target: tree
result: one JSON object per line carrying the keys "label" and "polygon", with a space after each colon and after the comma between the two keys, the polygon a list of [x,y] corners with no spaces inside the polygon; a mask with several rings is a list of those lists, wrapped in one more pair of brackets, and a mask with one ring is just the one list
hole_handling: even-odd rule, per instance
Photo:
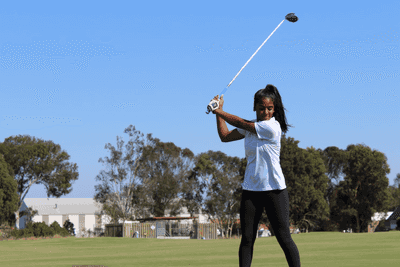
{"label": "tree", "polygon": [[349,145],[346,150],[348,154],[348,164],[344,165],[343,173],[345,174],[344,181],[341,181],[339,186],[335,191],[335,196],[336,202],[332,211],[334,217],[341,222],[341,227],[355,228],[357,233],[367,231],[368,225],[371,221],[371,218],[376,211],[387,212],[390,205],[391,197],[388,187],[389,181],[386,175],[390,170],[386,156],[381,152],[374,150],[365,145]]}
{"label": "tree", "polygon": [[18,199],[17,188],[18,186],[17,181],[14,180],[14,173],[10,165],[5,162],[3,154],[0,154],[0,225],[8,221],[12,214],[17,211]]}
{"label": "tree", "polygon": [[388,189],[392,198],[389,205],[389,209],[390,211],[394,211],[396,208],[400,206],[400,174],[399,172],[394,180],[394,185],[389,187]]}
{"label": "tree", "polygon": [[301,227],[305,228],[308,233],[308,229],[316,227],[317,223],[322,220],[329,220],[329,206],[324,197],[328,186],[328,178],[325,174],[325,166],[319,152],[312,147],[302,151],[305,153],[305,160],[304,162],[306,174],[308,176],[310,184],[309,183],[308,194],[303,194],[302,196],[306,204],[296,217],[296,211],[293,217],[296,218],[295,222]]}
{"label": "tree", "polygon": [[396,176],[396,178],[394,180],[394,187],[400,188],[400,174],[399,172]]}
{"label": "tree", "polygon": [[189,173],[182,185],[181,194],[180,192],[181,197],[180,201],[182,207],[187,207],[188,212],[190,213],[190,217],[193,217],[200,212],[203,202],[203,197],[202,195],[205,191],[207,186],[205,181],[201,179],[204,176],[208,176],[214,172],[215,166],[211,162],[208,155],[205,152],[195,157],[195,166]]}
{"label": "tree", "polygon": [[[329,206],[329,210],[332,210],[333,204],[332,199],[336,189],[338,189],[339,185],[339,180],[344,176],[343,171],[344,166],[348,163],[347,155],[348,156],[346,151],[338,148],[334,146],[330,146],[323,150],[319,149],[317,150],[320,154],[323,160],[325,165],[326,173],[329,179],[328,183],[328,187],[324,195],[324,197]],[[332,220],[332,216],[330,213],[330,218],[326,219],[319,220],[316,224],[317,229],[324,231],[330,230],[334,230],[337,226],[335,220]]]}
{"label": "tree", "polygon": [[[138,191],[140,196],[141,203],[141,207],[149,212],[156,217],[164,217],[167,211],[171,217],[178,215],[180,210],[184,204],[188,203],[192,205],[191,212],[195,206],[192,199],[187,198],[193,196],[191,193],[196,181],[192,179],[195,158],[193,152],[186,148],[182,149],[178,147],[172,142],[165,143],[155,138],[152,143],[144,147],[142,156],[139,161],[140,163],[137,174],[140,179],[141,183]],[[178,198],[179,195],[186,196],[186,198]],[[191,180],[188,185],[188,180]]]}
{"label": "tree", "polygon": [[[100,175],[95,176],[97,181],[102,181],[102,184],[95,186],[96,194],[93,199],[102,204],[102,211],[111,218],[112,223],[118,223],[120,219],[127,220],[144,214],[142,207],[138,206],[138,199],[142,197],[141,190],[138,185],[140,181],[137,176],[138,168],[146,145],[141,132],[136,130],[134,126],[131,125],[124,130],[124,133],[128,133],[130,137],[130,141],[125,146],[125,155],[123,155],[123,149],[124,141],[117,136],[117,149],[109,143],[105,145],[105,149],[110,149],[111,158],[106,157],[105,161],[100,157],[99,162],[105,163],[109,167],[107,171],[101,171]],[[155,140],[148,133],[147,138],[147,145],[152,144]],[[129,176],[128,184],[123,183]]]}
{"label": "tree", "polygon": [[[213,170],[211,173],[211,177],[206,178],[207,184],[207,197],[205,201],[205,207],[202,211],[213,221],[217,221],[221,229],[225,229],[230,237],[232,234],[232,229],[237,216],[240,212],[240,203],[242,191],[241,187],[244,177],[244,173],[241,172],[243,165],[243,160],[236,157],[230,157],[219,151],[217,152],[209,151],[203,156],[209,159],[207,162],[212,166],[208,166],[208,170]],[[224,236],[223,231],[222,234]]]}
{"label": "tree", "polygon": [[[281,136],[281,149],[280,160],[282,171],[284,175],[289,196],[290,216],[290,221],[299,227],[303,227],[307,229],[315,226],[318,221],[323,219],[327,219],[329,215],[329,208],[324,198],[328,182],[328,177],[324,174],[326,173],[324,162],[319,152],[312,147],[305,150],[298,147],[299,142],[290,137]],[[270,225],[269,221],[263,217],[262,222]]]}
{"label": "tree", "polygon": [[327,176],[329,178],[327,190],[325,194],[325,198],[330,207],[330,199],[335,189],[338,185],[339,180],[343,175],[343,169],[345,165],[346,165],[348,161],[347,156],[347,152],[338,148],[334,146],[331,146],[324,149],[325,150],[318,149],[324,162]]}
{"label": "tree", "polygon": [[51,141],[44,141],[28,135],[19,135],[14,137],[10,137],[0,144],[0,154],[3,154],[5,160],[12,168],[15,175],[18,185],[17,191],[18,197],[17,211],[15,213],[16,228],[19,228],[20,209],[26,195],[33,184],[43,184],[47,190],[47,197],[54,196],[58,198],[63,195],[69,194],[72,190],[71,186],[71,182],[78,179],[77,165],[66,162],[70,157],[67,152],[61,150],[60,145],[55,144]]}

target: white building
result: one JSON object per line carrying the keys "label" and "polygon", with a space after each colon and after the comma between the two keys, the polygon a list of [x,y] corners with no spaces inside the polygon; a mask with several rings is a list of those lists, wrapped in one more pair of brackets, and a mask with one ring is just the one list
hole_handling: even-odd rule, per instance
{"label": "white building", "polygon": [[[111,218],[103,214],[100,219],[96,221],[96,215],[101,213],[102,205],[91,198],[25,198],[21,207],[21,211],[25,210],[31,207],[39,213],[32,218],[32,222],[44,222],[49,226],[56,220],[62,228],[64,223],[68,218],[74,225],[76,237],[80,237],[82,234],[82,229],[90,230],[94,233],[95,228],[101,228],[103,233],[105,229],[105,224],[111,223]],[[19,229],[24,229],[27,222],[27,216],[22,216],[19,221]],[[194,216],[198,216],[200,223],[207,223],[208,221],[206,216],[200,213]],[[187,208],[183,208],[181,213],[178,215],[181,217],[190,217],[190,215],[187,211]],[[191,220],[182,220],[181,223],[191,223]],[[167,213],[165,217],[170,216]]]}

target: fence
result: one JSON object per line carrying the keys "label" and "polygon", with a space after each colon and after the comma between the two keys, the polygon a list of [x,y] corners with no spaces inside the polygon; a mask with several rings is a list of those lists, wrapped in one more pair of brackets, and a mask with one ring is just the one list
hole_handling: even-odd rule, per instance
{"label": "fence", "polygon": [[157,235],[156,230],[156,224],[154,223],[125,223],[124,228],[124,237],[148,238],[156,238]]}
{"label": "fence", "polygon": [[122,237],[122,224],[106,224],[105,227],[105,236],[108,237]]}
{"label": "fence", "polygon": [[215,224],[197,224],[196,235],[197,233],[197,239],[217,239],[217,224],[213,223]]}
{"label": "fence", "polygon": [[148,238],[156,238],[197,239],[217,239],[217,224],[213,223],[198,223],[196,222],[192,224],[188,223],[177,223],[163,220],[149,223],[125,223],[124,227],[123,236],[125,237]]}

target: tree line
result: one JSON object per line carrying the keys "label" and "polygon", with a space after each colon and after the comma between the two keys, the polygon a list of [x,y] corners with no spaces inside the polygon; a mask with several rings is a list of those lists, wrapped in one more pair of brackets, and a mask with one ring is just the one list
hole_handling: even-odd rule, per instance
{"label": "tree line", "polygon": [[[196,155],[188,148],[183,149],[170,142],[162,142],[148,133],[145,139],[143,134],[131,125],[123,131],[130,136],[127,144],[117,135],[117,148],[109,143],[104,146],[110,151],[110,156],[98,161],[107,167],[95,177],[100,184],[96,185],[94,199],[102,204],[102,211],[111,218],[113,223],[150,217],[177,216],[185,206],[192,217],[201,211],[210,221],[219,223],[224,232],[231,235],[240,212],[241,188],[247,163],[245,158],[231,157],[220,151],[208,151]],[[289,194],[290,222],[298,228],[323,231],[353,229],[357,232],[367,232],[371,219],[375,212],[386,212],[395,210],[400,204],[400,173],[395,179],[395,185],[389,187],[389,180],[386,176],[390,171],[386,156],[381,152],[372,149],[364,144],[348,145],[345,151],[333,146],[323,149],[308,148],[304,149],[298,147],[299,140],[283,135],[281,139],[281,150],[280,161]],[[31,186],[35,184],[42,184],[46,187],[47,195],[58,198],[71,192],[73,183],[79,176],[77,164],[68,162],[70,155],[57,144],[27,135],[19,135],[6,138],[0,145],[0,224],[19,225],[19,219],[26,214],[30,219],[38,212],[30,208],[26,211],[20,211],[23,201]],[[260,222],[270,226],[268,217],[264,213]]]}

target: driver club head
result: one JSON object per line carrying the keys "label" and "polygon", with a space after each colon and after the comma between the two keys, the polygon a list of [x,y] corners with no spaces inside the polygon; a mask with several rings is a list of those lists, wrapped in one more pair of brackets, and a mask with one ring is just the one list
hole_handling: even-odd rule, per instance
{"label": "driver club head", "polygon": [[286,15],[285,18],[287,20],[294,23],[294,22],[298,21],[298,17],[293,13],[290,13]]}

